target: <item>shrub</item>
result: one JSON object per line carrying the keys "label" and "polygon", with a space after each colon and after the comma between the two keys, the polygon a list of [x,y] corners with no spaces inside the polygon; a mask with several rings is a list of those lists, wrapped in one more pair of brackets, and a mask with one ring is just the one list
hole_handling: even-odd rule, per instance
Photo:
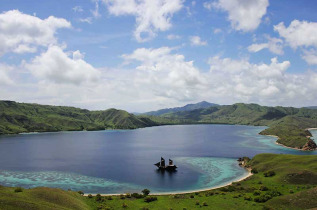
{"label": "shrub", "polygon": [[197,201],[196,200],[195,205],[200,205],[199,201]]}
{"label": "shrub", "polygon": [[124,194],[120,194],[120,199],[125,199],[125,195]]}
{"label": "shrub", "polygon": [[77,192],[81,195],[84,195],[84,192],[83,191],[79,191]]}
{"label": "shrub", "polygon": [[89,193],[88,198],[92,198],[93,197],[91,193],[90,195]]}
{"label": "shrub", "polygon": [[139,199],[145,197],[141,194],[135,193],[133,193],[132,192],[131,197]]}
{"label": "shrub", "polygon": [[255,197],[254,200],[256,202],[262,203],[267,201],[271,199],[273,197],[267,194],[264,195],[262,195],[258,197]]}
{"label": "shrub", "polygon": [[197,192],[195,192],[195,195],[199,195],[199,193]]}
{"label": "shrub", "polygon": [[158,200],[156,199],[158,198],[154,196],[151,196],[147,197],[143,200],[148,203],[151,202]]}
{"label": "shrub", "polygon": [[258,173],[258,170],[255,168],[254,167],[251,171],[251,173],[256,174]]}
{"label": "shrub", "polygon": [[292,195],[294,192],[291,188],[289,191]]}
{"label": "shrub", "polygon": [[282,193],[276,190],[272,190],[272,191],[265,193],[273,197],[281,196],[282,194]]}
{"label": "shrub", "polygon": [[190,195],[190,198],[194,198],[194,195]]}
{"label": "shrub", "polygon": [[244,199],[244,200],[251,201],[253,199],[249,196],[245,196]]}
{"label": "shrub", "polygon": [[271,177],[275,175],[275,172],[273,171],[268,171],[264,173],[264,177]]}
{"label": "shrub", "polygon": [[14,192],[18,193],[19,192],[23,192],[23,188],[22,187],[19,187],[15,188]]}
{"label": "shrub", "polygon": [[255,191],[254,191],[253,195],[255,195],[256,196],[261,194],[261,192],[257,190]]}
{"label": "shrub", "polygon": [[102,199],[102,198],[100,194],[97,194],[95,200],[97,201],[101,201]]}
{"label": "shrub", "polygon": [[262,191],[268,191],[268,188],[265,186],[261,186],[260,189]]}
{"label": "shrub", "polygon": [[122,208],[127,208],[129,206],[125,203],[123,203],[122,206]]}
{"label": "shrub", "polygon": [[205,202],[203,202],[203,206],[207,206],[209,205]]}
{"label": "shrub", "polygon": [[131,194],[129,193],[128,193],[124,196],[127,198],[131,198]]}
{"label": "shrub", "polygon": [[150,194],[150,190],[146,189],[145,189],[143,190],[142,191],[143,195],[146,196]]}
{"label": "shrub", "polygon": [[108,195],[107,200],[113,200],[113,199],[110,195],[109,197]]}

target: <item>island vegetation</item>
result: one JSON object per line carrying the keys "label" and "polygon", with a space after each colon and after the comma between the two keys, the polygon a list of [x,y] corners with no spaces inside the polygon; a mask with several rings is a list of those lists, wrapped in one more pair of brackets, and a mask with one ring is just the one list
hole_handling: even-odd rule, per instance
{"label": "island vegetation", "polygon": [[317,160],[317,156],[313,155],[309,156],[270,154],[259,154],[251,159],[243,158],[243,165],[253,171],[254,174],[246,179],[221,188],[199,192],[181,194],[159,195],[150,194],[149,190],[146,189],[142,192],[128,193],[116,196],[103,196],[99,194],[93,195],[83,196],[83,192],[66,191],[59,189],[46,188],[42,187],[31,189],[26,189],[14,187],[0,187],[0,204],[1,209],[161,209],[178,209],[182,210],[187,209],[311,209],[317,207],[317,169],[316,164]]}
{"label": "island vegetation", "polygon": [[311,134],[307,128],[317,128],[317,109],[285,107],[272,107],[262,106],[255,104],[244,104],[240,103],[231,105],[222,105],[210,104],[207,102],[197,104],[193,104],[173,109],[168,109],[143,114],[135,115],[122,110],[110,109],[103,111],[92,111],[72,107],[41,105],[37,104],[19,103],[11,101],[0,101],[0,134],[15,134],[29,132],[45,132],[68,131],[94,130],[115,129],[134,129],[160,125],[183,124],[197,124],[201,123],[210,124],[235,124],[244,125],[269,126],[259,134],[266,135],[273,135],[278,137],[278,143],[288,147],[304,150],[315,150],[317,147],[315,143],[311,138]]}

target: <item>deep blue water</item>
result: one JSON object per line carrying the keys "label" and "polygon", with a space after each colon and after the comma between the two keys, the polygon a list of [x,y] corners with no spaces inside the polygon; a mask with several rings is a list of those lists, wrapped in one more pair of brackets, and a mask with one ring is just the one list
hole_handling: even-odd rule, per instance
{"label": "deep blue water", "polygon": [[[230,125],[179,125],[175,126],[164,126],[133,130],[115,131],[71,132],[28,134],[0,137],[0,185],[13,186],[33,187],[40,186],[57,187],[65,189],[80,190],[89,193],[119,193],[139,191],[147,187],[153,192],[172,192],[202,189],[216,186],[233,181],[245,175],[246,171],[238,166],[236,159],[243,156],[252,157],[259,153],[317,154],[317,152],[303,152],[285,148],[275,144],[276,138],[258,135],[265,127]],[[176,173],[158,172],[153,164],[159,161],[161,156],[173,159],[178,168]],[[317,135],[317,130],[312,132]]]}

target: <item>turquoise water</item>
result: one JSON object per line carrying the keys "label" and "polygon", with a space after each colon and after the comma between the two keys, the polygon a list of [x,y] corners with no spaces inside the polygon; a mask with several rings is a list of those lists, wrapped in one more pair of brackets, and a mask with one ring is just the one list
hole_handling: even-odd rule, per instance
{"label": "turquoise water", "polygon": [[[7,186],[21,186],[26,188],[39,186],[54,187],[65,189],[81,190],[87,193],[115,193],[138,192],[145,188],[161,193],[189,191],[210,188],[236,181],[247,174],[243,168],[239,167],[236,158],[244,156],[252,157],[259,153],[312,154],[317,154],[317,152],[305,152],[289,149],[275,144],[276,138],[257,134],[266,127],[226,125],[181,125],[177,126],[164,126],[125,131],[68,132],[5,136],[0,136],[0,155],[5,158],[0,159],[0,184]],[[178,168],[177,172],[171,173],[157,171],[153,164],[159,161],[161,156],[173,159]],[[317,130],[311,132],[316,136]]]}

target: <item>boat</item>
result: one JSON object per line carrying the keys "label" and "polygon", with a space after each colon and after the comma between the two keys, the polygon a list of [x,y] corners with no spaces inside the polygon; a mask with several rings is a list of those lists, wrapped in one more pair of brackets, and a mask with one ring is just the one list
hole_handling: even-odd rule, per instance
{"label": "boat", "polygon": [[173,164],[173,160],[169,159],[169,164],[167,165],[165,165],[165,160],[162,156],[161,158],[161,161],[155,164],[154,165],[158,167],[159,170],[163,170],[172,171],[176,170],[177,166]]}

